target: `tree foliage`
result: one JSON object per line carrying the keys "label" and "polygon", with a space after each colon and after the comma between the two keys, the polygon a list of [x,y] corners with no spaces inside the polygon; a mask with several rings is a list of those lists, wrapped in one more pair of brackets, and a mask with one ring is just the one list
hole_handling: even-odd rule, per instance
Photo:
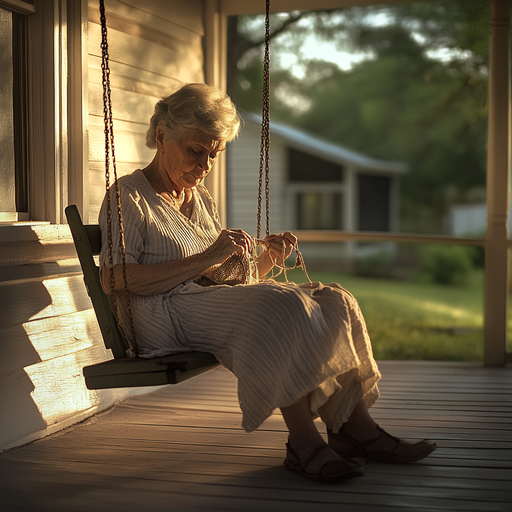
{"label": "tree foliage", "polygon": [[[279,52],[295,47],[299,49],[298,60],[305,70],[302,76],[292,73],[290,69],[274,66],[271,76],[271,119],[286,121],[318,135],[377,158],[396,160],[407,163],[410,171],[402,180],[402,229],[419,231],[440,229],[440,220],[447,205],[455,201],[465,201],[485,186],[486,155],[489,33],[489,2],[480,0],[451,0],[397,5],[377,8],[349,8],[317,13],[292,13],[274,21],[284,28],[276,34],[271,46],[271,54],[279,63]],[[231,92],[242,110],[261,112],[261,48],[256,44],[261,21],[248,17],[237,21],[238,29],[245,39],[253,41],[251,49],[237,56],[238,75]],[[321,57],[308,60],[300,54],[300,43],[311,30],[340,47],[348,47],[366,57],[348,70],[342,70],[335,64],[323,61]]]}

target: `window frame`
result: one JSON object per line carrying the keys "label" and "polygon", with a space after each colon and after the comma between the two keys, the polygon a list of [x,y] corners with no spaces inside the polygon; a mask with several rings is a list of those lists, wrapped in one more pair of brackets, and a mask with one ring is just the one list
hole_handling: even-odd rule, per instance
{"label": "window frame", "polygon": [[13,11],[28,15],[36,12],[35,1],[29,2],[21,0],[0,0],[0,6]]}
{"label": "window frame", "polygon": [[[56,0],[51,2],[34,0],[34,5],[20,0],[0,0],[0,7],[27,14],[27,159],[28,215],[16,220],[45,221],[54,224],[65,223],[64,209],[69,203],[77,204],[86,219],[88,215],[88,187],[86,181],[88,168],[87,107],[87,1]],[[74,64],[68,67],[68,61]]]}
{"label": "window frame", "polygon": [[[293,229],[299,229],[299,218],[297,214],[298,208],[299,194],[304,193],[335,194],[340,194],[341,200],[340,222],[342,229],[346,229],[347,220],[346,215],[346,196],[347,198],[346,186],[343,181],[329,182],[293,182],[287,181],[286,188],[288,199],[288,218],[293,221]],[[318,228],[320,231],[332,228]]]}
{"label": "window frame", "polygon": [[[8,183],[2,202],[3,207],[0,211],[0,222],[5,223],[28,219],[27,163],[28,159],[28,121],[27,117],[28,103],[27,88],[28,84],[27,73],[27,58],[26,51],[28,32],[28,23],[26,14],[20,12],[7,7],[0,2],[0,8],[9,15],[11,28],[9,49],[7,53],[5,65],[10,67],[6,74],[10,83],[10,90],[4,98],[6,102],[10,104],[8,108],[11,125],[8,129],[12,146],[7,142],[12,149],[3,163],[7,167],[2,170],[2,176]],[[4,83],[9,89],[9,82]]]}

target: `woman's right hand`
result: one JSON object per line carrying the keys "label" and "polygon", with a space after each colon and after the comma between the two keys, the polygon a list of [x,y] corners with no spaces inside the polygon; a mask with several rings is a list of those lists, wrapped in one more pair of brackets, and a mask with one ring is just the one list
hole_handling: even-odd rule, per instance
{"label": "woman's right hand", "polygon": [[252,250],[253,241],[250,235],[242,229],[223,229],[216,240],[207,250],[214,261],[214,263],[221,263],[234,254],[246,254]]}

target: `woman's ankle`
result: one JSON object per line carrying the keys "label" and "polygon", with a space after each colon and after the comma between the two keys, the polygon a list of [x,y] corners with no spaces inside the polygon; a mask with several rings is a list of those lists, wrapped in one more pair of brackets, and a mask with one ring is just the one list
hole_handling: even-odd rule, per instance
{"label": "woman's ankle", "polygon": [[306,458],[317,450],[321,447],[326,445],[326,444],[322,437],[307,439],[296,437],[289,436],[288,440],[288,444],[297,455],[301,458]]}
{"label": "woman's ankle", "polygon": [[347,435],[359,441],[367,441],[375,438],[379,436],[378,424],[372,418],[366,406],[362,401],[356,407],[346,423],[343,424],[341,428]]}
{"label": "woman's ankle", "polygon": [[373,422],[363,425],[359,425],[355,426],[351,424],[344,424],[344,431],[350,436],[358,440],[365,441],[376,438],[380,435],[377,424]]}

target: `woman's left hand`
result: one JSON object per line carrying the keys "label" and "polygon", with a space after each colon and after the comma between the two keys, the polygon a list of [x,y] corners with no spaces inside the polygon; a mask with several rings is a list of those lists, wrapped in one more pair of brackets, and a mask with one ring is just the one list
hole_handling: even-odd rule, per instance
{"label": "woman's left hand", "polygon": [[266,252],[274,265],[284,266],[285,261],[290,255],[297,241],[297,237],[291,232],[286,232],[278,234],[273,234],[269,235],[264,238]]}

